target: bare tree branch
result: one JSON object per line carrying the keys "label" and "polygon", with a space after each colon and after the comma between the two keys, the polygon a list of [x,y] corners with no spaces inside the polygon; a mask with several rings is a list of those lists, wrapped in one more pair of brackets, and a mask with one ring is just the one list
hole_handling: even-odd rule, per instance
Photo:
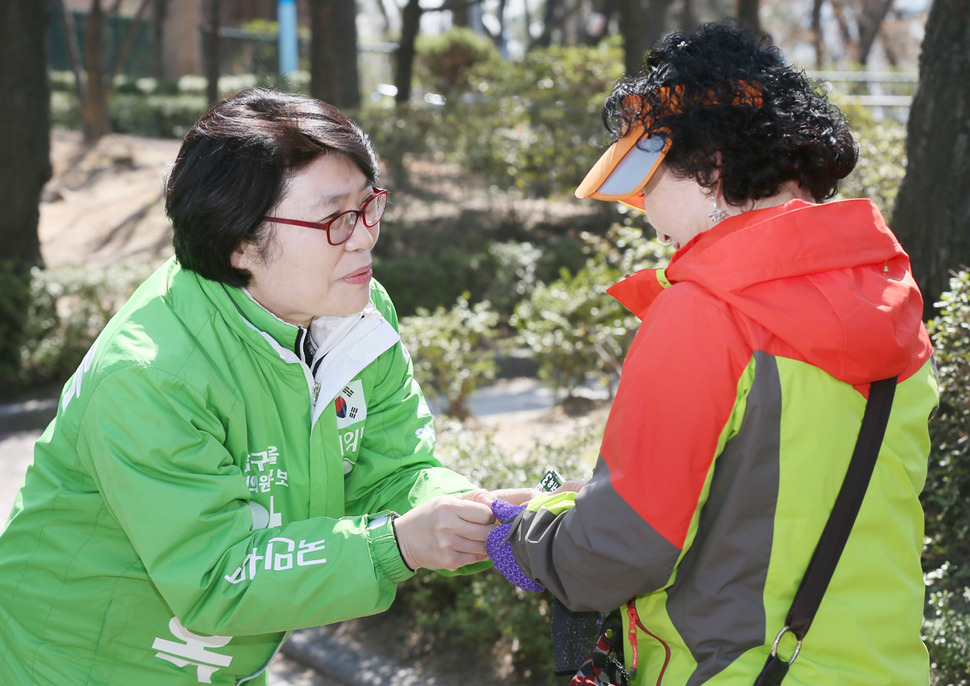
{"label": "bare tree branch", "polygon": [[[115,78],[119,73],[121,68],[127,60],[142,22],[145,13],[153,0],[143,0],[136,14],[129,25],[123,42],[116,56],[111,68],[106,75],[105,98],[110,98],[114,90],[115,84]],[[121,2],[117,1],[115,8]]]}
{"label": "bare tree branch", "polygon": [[75,89],[79,102],[84,102],[87,91],[84,75],[82,71],[82,60],[73,15],[65,6],[63,0],[55,0],[64,33],[70,66],[75,78]]}

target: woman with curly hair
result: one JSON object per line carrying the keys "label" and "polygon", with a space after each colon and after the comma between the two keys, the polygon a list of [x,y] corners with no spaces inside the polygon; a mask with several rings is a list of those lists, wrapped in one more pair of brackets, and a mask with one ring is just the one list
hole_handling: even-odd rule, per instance
{"label": "woman with curly hair", "polygon": [[[843,114],[765,38],[758,39],[731,22],[667,36],[648,56],[641,73],[618,82],[603,115],[616,140],[577,189],[577,196],[617,201],[643,210],[661,239],[677,248],[666,269],[640,271],[609,289],[643,321],[627,356],[593,476],[580,492],[533,500],[524,511],[506,507],[488,545],[501,571],[524,587],[546,587],[571,610],[621,611],[624,665],[610,677],[649,685],[753,684],[773,651],[790,664],[785,686],[927,685],[929,659],[920,638],[924,591],[920,565],[923,519],[918,498],[926,473],[929,416],[938,401],[938,387],[919,294],[905,253],[871,200],[857,199],[826,202],[856,163],[857,150]],[[866,496],[803,646],[781,629],[847,471],[872,382],[896,376],[891,414]],[[605,655],[574,684],[608,678]]]}

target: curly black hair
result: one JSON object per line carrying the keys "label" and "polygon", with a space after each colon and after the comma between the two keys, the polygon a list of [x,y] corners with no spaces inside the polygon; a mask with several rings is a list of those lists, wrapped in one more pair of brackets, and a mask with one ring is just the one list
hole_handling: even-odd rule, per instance
{"label": "curly black hair", "polygon": [[713,189],[720,179],[722,195],[735,206],[774,195],[784,182],[795,181],[819,202],[835,195],[839,181],[853,171],[859,154],[844,114],[829,101],[820,83],[786,64],[783,55],[768,36],[757,37],[741,24],[729,20],[702,26],[691,31],[670,33],[648,52],[639,75],[625,77],[617,83],[603,110],[604,122],[616,139],[638,121],[649,135],[663,135],[672,141],[665,162],[678,176],[691,177],[704,187]]}

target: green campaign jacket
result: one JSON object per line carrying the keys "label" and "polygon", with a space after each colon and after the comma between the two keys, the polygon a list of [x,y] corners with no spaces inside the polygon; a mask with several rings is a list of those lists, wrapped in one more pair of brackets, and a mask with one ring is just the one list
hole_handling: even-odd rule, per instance
{"label": "green campaign jacket", "polygon": [[301,330],[274,317],[243,292],[202,278],[170,261],[147,280],[108,324],[63,390],[57,415],[37,443],[34,459],[0,540],[0,683],[7,685],[265,683],[262,673],[290,630],[368,615],[388,609],[399,582],[414,574],[404,563],[394,539],[391,513],[402,513],[437,494],[469,490],[473,485],[435,460],[433,421],[396,328],[396,315],[384,289],[374,283],[369,306],[357,316],[319,319],[312,326],[320,348],[308,366],[293,351]]}
{"label": "green campaign jacket", "polygon": [[[640,271],[609,290],[643,320],[625,360],[593,476],[569,509],[560,497],[552,508],[536,501],[520,519],[511,539],[513,552],[522,569],[575,610],[622,610],[626,665],[636,686],[750,686],[765,663],[838,493],[853,450],[871,381],[899,376],[886,436],[862,508],[806,640],[786,679],[785,686],[927,686],[930,666],[920,635],[925,590],[921,570],[923,518],[918,497],[924,483],[929,446],[928,419],[939,398],[930,342],[922,322],[922,303],[906,255],[871,201],[851,200],[816,205],[796,200],[779,207],[744,212],[695,237],[677,252],[666,269]],[[794,646],[789,633],[780,641],[783,658],[791,657]]]}

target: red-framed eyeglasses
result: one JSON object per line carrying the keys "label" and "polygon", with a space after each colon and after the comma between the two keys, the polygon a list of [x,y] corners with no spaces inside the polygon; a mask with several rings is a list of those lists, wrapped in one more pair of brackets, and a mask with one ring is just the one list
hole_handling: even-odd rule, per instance
{"label": "red-framed eyeglasses", "polygon": [[265,221],[304,227],[326,231],[328,242],[332,245],[339,245],[350,239],[359,218],[367,228],[372,228],[378,224],[382,218],[388,203],[388,190],[375,187],[371,187],[375,194],[364,203],[359,210],[349,210],[341,213],[329,220],[322,222],[315,222],[267,216],[263,217]]}

